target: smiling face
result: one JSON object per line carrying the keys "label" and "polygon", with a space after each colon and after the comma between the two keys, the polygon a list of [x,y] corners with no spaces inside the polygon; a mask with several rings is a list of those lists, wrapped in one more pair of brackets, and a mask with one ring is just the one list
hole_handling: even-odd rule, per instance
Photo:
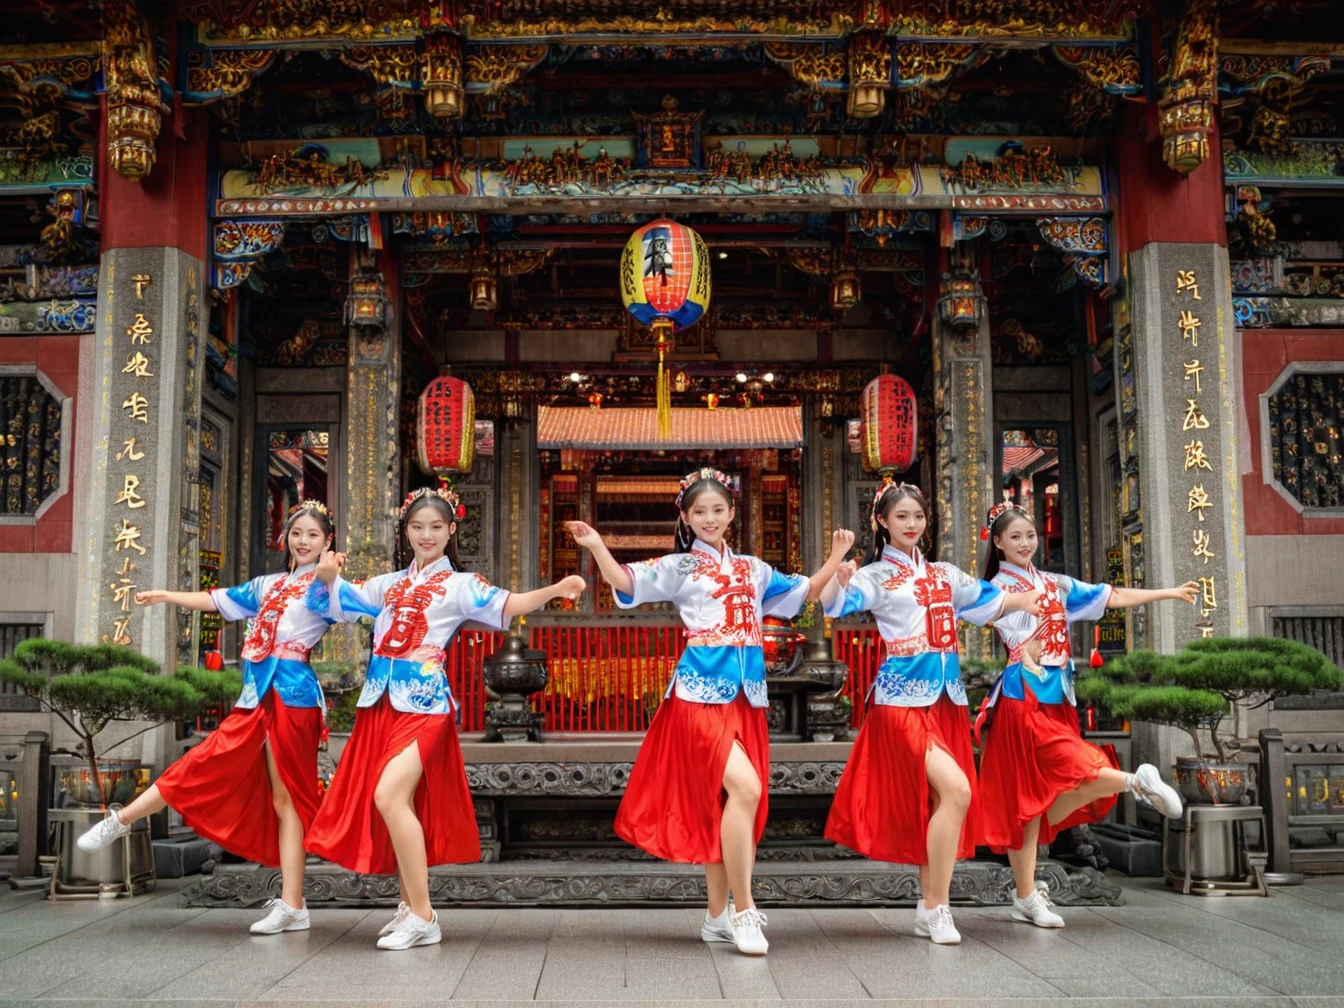
{"label": "smiling face", "polygon": [[716,550],[721,550],[725,533],[733,520],[735,512],[733,505],[715,483],[707,482],[705,488],[693,497],[682,512],[683,521],[689,526],[695,536]]}
{"label": "smiling face", "polygon": [[446,515],[446,504],[441,508],[428,502],[416,506],[406,517],[404,528],[408,541],[412,548],[418,566],[423,567],[437,560],[444,555],[449,541],[456,529],[456,523]]}
{"label": "smiling face", "polygon": [[885,527],[892,545],[908,555],[913,555],[927,528],[928,520],[923,506],[910,494],[897,495],[884,514],[878,517],[879,523]]}
{"label": "smiling face", "polygon": [[303,514],[295,518],[290,524],[286,537],[287,547],[296,565],[301,566],[317,562],[324,548],[330,545],[332,538],[311,515]]}
{"label": "smiling face", "polygon": [[1003,557],[1006,561],[1025,568],[1030,567],[1038,546],[1038,536],[1034,524],[1024,516],[1019,516],[1010,521],[1004,529],[993,537],[994,546],[1001,551]]}

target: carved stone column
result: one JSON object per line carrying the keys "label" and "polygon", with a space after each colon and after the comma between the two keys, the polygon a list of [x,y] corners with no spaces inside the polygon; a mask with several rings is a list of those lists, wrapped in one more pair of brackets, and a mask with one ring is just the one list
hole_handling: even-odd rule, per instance
{"label": "carved stone column", "polygon": [[90,433],[93,447],[83,482],[83,510],[79,533],[81,561],[75,630],[80,641],[122,643],[162,663],[166,671],[195,661],[197,620],[192,612],[176,613],[172,607],[136,608],[133,593],[159,587],[182,590],[198,589],[198,439],[200,408],[203,273],[201,261],[176,248],[113,248],[102,255]]}
{"label": "carved stone column", "polygon": [[393,570],[397,527],[396,511],[401,499],[402,478],[399,462],[399,405],[401,382],[400,335],[401,313],[398,265],[392,257],[380,256],[377,264],[389,297],[383,326],[351,325],[347,374],[348,429],[346,433],[345,515],[341,517],[349,576],[363,578]]}
{"label": "carved stone column", "polygon": [[[991,501],[995,500],[993,435],[992,368],[988,314],[978,280],[970,273],[946,276],[934,326],[935,374],[935,486],[931,490],[937,537],[937,557],[974,575],[980,562],[978,532]],[[987,633],[966,629],[963,640],[964,651],[978,657],[987,645]]]}

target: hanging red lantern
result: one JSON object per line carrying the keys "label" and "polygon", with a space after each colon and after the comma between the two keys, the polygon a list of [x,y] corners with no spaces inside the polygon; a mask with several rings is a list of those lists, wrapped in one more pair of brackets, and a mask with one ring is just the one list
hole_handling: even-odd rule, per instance
{"label": "hanging red lantern", "polygon": [[915,460],[917,437],[917,402],[915,393],[909,383],[899,376],[883,374],[872,380],[865,388],[861,396],[862,459],[865,470],[873,471],[888,470],[898,473],[909,469]]}
{"label": "hanging red lantern", "polygon": [[474,460],[474,436],[475,422],[473,393],[469,384],[451,376],[449,368],[444,368],[420,395],[417,406],[416,435],[418,463],[427,474],[466,473],[471,471]]}

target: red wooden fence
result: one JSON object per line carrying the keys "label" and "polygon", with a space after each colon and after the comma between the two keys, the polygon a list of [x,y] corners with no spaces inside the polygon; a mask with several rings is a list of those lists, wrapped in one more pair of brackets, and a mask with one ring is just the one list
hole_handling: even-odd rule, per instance
{"label": "red wooden fence", "polygon": [[[602,626],[551,624],[530,627],[530,646],[548,654],[549,681],[545,690],[532,698],[533,707],[544,715],[544,730],[564,732],[638,732],[646,730],[685,646],[681,626],[640,624]],[[454,641],[446,653],[446,673],[461,708],[462,731],[483,731],[486,696],[481,676],[482,662],[500,646],[502,634],[464,630]],[[856,727],[862,720],[863,700],[875,674],[881,647],[874,628],[835,629],[835,656],[850,666],[847,694],[853,702],[852,722]]]}

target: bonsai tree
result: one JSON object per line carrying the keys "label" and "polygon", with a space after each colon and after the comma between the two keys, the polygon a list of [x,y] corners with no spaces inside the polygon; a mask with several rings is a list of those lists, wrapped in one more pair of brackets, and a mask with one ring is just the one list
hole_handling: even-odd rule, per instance
{"label": "bonsai tree", "polygon": [[1288,639],[1264,638],[1211,638],[1192,641],[1179,653],[1165,657],[1144,649],[1119,657],[1100,669],[1086,671],[1076,684],[1077,697],[1124,718],[1172,725],[1186,731],[1194,741],[1196,758],[1205,757],[1199,730],[1208,731],[1219,762],[1226,762],[1229,750],[1238,748],[1236,737],[1223,731],[1223,721],[1237,703],[1256,709],[1287,695],[1339,689],[1344,685],[1344,674],[1316,649]]}
{"label": "bonsai tree", "polygon": [[161,675],[159,664],[128,648],[110,644],[83,646],[45,639],[31,639],[17,645],[13,658],[0,660],[0,682],[9,683],[37,701],[62,721],[80,738],[79,753],[86,761],[99,795],[103,793],[94,738],[112,721],[147,721],[151,724],[120,741],[126,741],[163,724],[190,718],[210,708],[230,704],[241,689],[241,676],[236,672],[211,672],[196,668],[181,668],[170,676]]}

